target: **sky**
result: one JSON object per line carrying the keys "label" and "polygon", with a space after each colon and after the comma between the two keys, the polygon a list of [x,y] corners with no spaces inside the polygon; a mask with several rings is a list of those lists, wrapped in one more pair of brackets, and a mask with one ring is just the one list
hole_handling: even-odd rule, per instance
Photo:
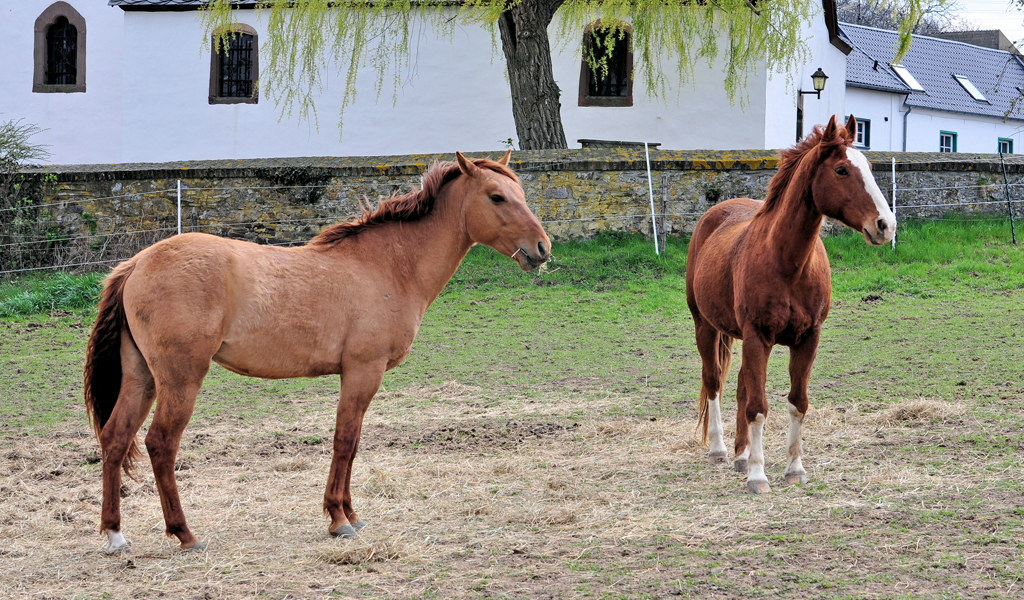
{"label": "sky", "polygon": [[1016,8],[1009,8],[1009,0],[959,0],[959,16],[970,21],[982,29],[1000,29],[1020,47],[1024,47],[1020,41],[1024,39],[1024,12]]}

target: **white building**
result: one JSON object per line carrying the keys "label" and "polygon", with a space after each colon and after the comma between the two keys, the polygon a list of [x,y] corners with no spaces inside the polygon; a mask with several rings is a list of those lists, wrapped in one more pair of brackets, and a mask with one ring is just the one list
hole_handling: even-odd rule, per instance
{"label": "white building", "polygon": [[[379,102],[373,92],[373,72],[360,72],[357,100],[344,111],[344,138],[340,138],[336,123],[342,90],[331,78],[317,102],[320,125],[282,115],[273,102],[252,93],[266,22],[254,8],[238,10],[238,20],[249,37],[230,63],[203,50],[204,32],[197,10],[202,0],[109,0],[110,7],[102,0],[17,0],[0,6],[0,119],[23,119],[47,129],[37,140],[50,145],[53,163],[108,163],[256,157],[378,155],[501,149],[503,140],[517,137],[502,55],[494,50],[490,33],[481,27],[459,27],[451,39],[426,27],[394,104],[386,89]],[[697,67],[692,80],[670,87],[662,99],[648,96],[641,81],[627,90],[612,90],[615,102],[586,102],[587,93],[578,44],[554,44],[553,71],[562,92],[562,121],[571,148],[580,139],[651,141],[670,149],[758,149],[787,147],[796,140],[799,108],[804,130],[844,112],[846,55],[850,48],[839,36],[834,0],[822,0],[822,10],[805,32],[810,59],[794,73],[770,73],[762,66],[749,76],[744,103],[731,104],[725,93],[723,64]],[[810,75],[820,67],[831,79],[820,97],[798,93],[812,89]],[[554,40],[559,25],[554,22],[549,29]],[[220,83],[227,68],[230,84]]]}
{"label": "white building", "polygon": [[[1018,53],[950,40],[915,35],[909,52],[898,65],[892,65],[897,32],[841,23],[843,38],[854,48],[847,58],[846,87],[846,109],[858,119],[858,143],[864,148],[887,151],[1006,153],[1023,150],[1021,129],[1024,122],[1024,66]],[[1000,36],[989,36],[998,42]]]}

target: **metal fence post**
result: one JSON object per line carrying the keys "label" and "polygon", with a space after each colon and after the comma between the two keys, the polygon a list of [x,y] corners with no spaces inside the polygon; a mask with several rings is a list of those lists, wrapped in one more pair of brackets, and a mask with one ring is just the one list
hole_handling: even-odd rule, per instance
{"label": "metal fence post", "polygon": [[658,238],[659,232],[658,232],[656,216],[653,195],[653,185],[651,177],[650,159],[648,142],[644,141],[645,150],[649,191],[650,205],[652,220],[652,231],[654,239],[656,255],[660,255],[660,252]]}
{"label": "metal fence post", "polygon": [[[892,209],[894,220],[896,217],[896,200],[897,192],[896,169],[896,161],[895,157],[892,157]],[[898,228],[897,229],[897,234],[894,234],[892,241],[892,248],[895,249],[897,240]]]}
{"label": "metal fence post", "polygon": [[1010,192],[1003,153],[999,152],[1004,180],[1004,184],[1010,220],[1012,241],[1016,245],[1017,243],[1015,231],[1013,204]]}
{"label": "metal fence post", "polygon": [[182,233],[181,228],[181,181],[177,179],[177,234],[179,235]]}

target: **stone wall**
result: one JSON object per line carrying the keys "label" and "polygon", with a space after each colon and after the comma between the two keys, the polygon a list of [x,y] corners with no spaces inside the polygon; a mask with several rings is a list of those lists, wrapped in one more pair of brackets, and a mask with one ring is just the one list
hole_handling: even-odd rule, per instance
{"label": "stone wall", "polygon": [[[373,202],[417,187],[421,172],[437,159],[453,159],[448,155],[416,155],[392,157],[272,159],[150,164],[55,166],[25,171],[28,176],[45,180],[42,200],[71,244],[79,244],[85,257],[117,259],[177,230],[177,181],[181,182],[182,229],[275,244],[301,243],[314,235],[321,227],[358,213],[363,198]],[[511,165],[521,177],[528,201],[555,240],[588,237],[605,230],[651,232],[650,202],[644,150],[589,149],[585,150],[515,152]],[[1002,169],[998,156],[907,153],[869,153],[878,183],[888,199],[891,191],[891,156],[897,157],[898,217],[934,218],[953,213],[1007,215]],[[700,215],[715,203],[733,197],[762,198],[779,160],[774,152],[651,151],[651,169],[656,213],[665,214],[664,224],[669,234],[689,234]],[[1012,192],[1024,199],[1024,157],[1007,160],[1006,169]]]}

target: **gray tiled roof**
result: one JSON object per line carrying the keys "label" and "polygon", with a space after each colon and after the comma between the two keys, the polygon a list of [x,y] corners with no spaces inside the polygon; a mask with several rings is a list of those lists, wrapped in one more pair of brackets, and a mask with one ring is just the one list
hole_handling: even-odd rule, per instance
{"label": "gray tiled roof", "polygon": [[[975,46],[950,40],[914,35],[910,50],[901,62],[925,89],[924,93],[914,92],[899,79],[889,66],[894,56],[898,32],[844,23],[840,24],[843,37],[855,48],[847,57],[847,86],[910,94],[905,101],[908,106],[1002,118],[1013,107],[1012,102],[1021,96],[1020,88],[1024,88],[1024,65],[1008,52]],[[989,102],[975,101],[953,77],[953,73],[968,78]],[[1008,118],[1016,120],[1024,120],[1024,115],[1017,109]]]}
{"label": "gray tiled roof", "polygon": [[197,7],[205,3],[205,0],[109,0],[109,6],[134,7]]}

